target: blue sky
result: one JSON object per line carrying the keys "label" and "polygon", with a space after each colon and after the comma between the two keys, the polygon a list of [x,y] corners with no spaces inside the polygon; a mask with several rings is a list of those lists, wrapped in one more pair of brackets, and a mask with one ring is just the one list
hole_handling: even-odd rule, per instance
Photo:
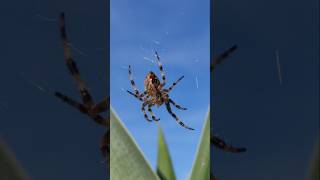
{"label": "blue sky", "polygon": [[145,120],[141,111],[141,103],[124,91],[132,89],[128,77],[128,65],[132,65],[134,79],[139,89],[143,90],[143,81],[147,73],[151,70],[160,75],[158,67],[155,63],[154,49],[158,50],[167,78],[167,84],[170,84],[184,74],[185,77],[174,89],[170,94],[172,99],[176,102],[189,109],[186,111],[181,111],[173,107],[173,111],[188,125],[196,129],[195,131],[190,131],[180,127],[173,118],[169,115],[164,107],[154,108],[154,112],[158,116],[166,138],[172,158],[177,179],[186,179],[191,169],[199,139],[205,116],[207,112],[209,103],[209,50],[210,38],[209,34],[210,30],[209,25],[209,0],[196,1],[192,0],[186,1],[147,1],[111,0],[111,39],[110,43],[111,61],[111,103],[135,139],[149,161],[154,168],[156,167],[157,147],[157,127],[155,123],[150,123]]}

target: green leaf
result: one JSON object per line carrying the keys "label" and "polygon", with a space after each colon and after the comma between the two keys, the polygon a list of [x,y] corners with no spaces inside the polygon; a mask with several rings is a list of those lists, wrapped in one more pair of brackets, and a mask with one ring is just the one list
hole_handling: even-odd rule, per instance
{"label": "green leaf", "polygon": [[161,180],[176,180],[173,167],[169,152],[168,146],[167,146],[163,132],[161,127],[159,123],[158,126],[158,148],[157,167],[157,173]]}
{"label": "green leaf", "polygon": [[27,180],[29,179],[22,168],[17,161],[13,153],[10,151],[1,138],[0,139],[0,179],[3,180]]}
{"label": "green leaf", "polygon": [[200,139],[200,143],[199,143],[197,151],[196,158],[193,165],[190,177],[189,179],[192,180],[209,180],[210,178],[210,110],[207,114],[207,115]]}
{"label": "green leaf", "polygon": [[116,114],[111,106],[110,113],[111,117],[110,122],[111,135],[110,156],[110,179],[115,180],[159,180],[158,176],[153,171],[151,167],[143,155],[141,151],[135,142],[133,138],[123,124],[120,119]]}

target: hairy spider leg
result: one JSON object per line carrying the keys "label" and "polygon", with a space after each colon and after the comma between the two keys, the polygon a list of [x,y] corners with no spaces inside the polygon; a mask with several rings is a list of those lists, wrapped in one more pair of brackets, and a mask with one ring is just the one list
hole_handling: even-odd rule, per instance
{"label": "hairy spider leg", "polygon": [[232,47],[228,49],[218,56],[213,59],[210,66],[210,70],[212,71],[215,67],[216,65],[221,63],[221,62],[227,58],[237,49],[237,45],[233,45]]}
{"label": "hairy spider leg", "polygon": [[93,105],[93,101],[91,96],[86,86],[85,82],[81,79],[79,71],[75,62],[72,57],[71,52],[70,44],[67,38],[65,23],[65,15],[66,14],[62,13],[60,15],[60,34],[62,42],[63,43],[64,55],[68,69],[75,81],[76,85],[80,92],[80,94],[84,104],[89,107],[92,107]]}
{"label": "hairy spider leg", "polygon": [[176,103],[171,99],[169,99],[170,104],[171,103],[177,108],[181,110],[187,110],[187,108],[182,107],[178,104]]}
{"label": "hairy spider leg", "polygon": [[175,119],[179,124],[180,125],[185,128],[190,130],[194,130],[194,129],[187,126],[177,117],[175,113],[172,112],[169,102],[165,103],[167,111],[171,114],[171,116],[175,118]]}
{"label": "hairy spider leg", "polygon": [[151,115],[153,120],[155,121],[159,121],[160,119],[161,118],[156,118],[156,117],[151,108],[153,105],[149,103],[148,106],[148,110]]}
{"label": "hairy spider leg", "polygon": [[92,107],[91,112],[94,113],[98,113],[105,112],[109,110],[110,99],[109,97],[105,97],[101,102],[99,102]]}
{"label": "hairy spider leg", "polygon": [[215,146],[225,151],[236,153],[246,152],[246,148],[237,148],[230,145],[229,145],[221,139],[213,135],[211,135],[210,140]]}
{"label": "hairy spider leg", "polygon": [[164,87],[166,83],[166,78],[165,73],[163,69],[162,62],[161,64],[160,58],[157,52],[156,50],[155,53],[157,60],[158,65],[161,73],[163,83],[162,81],[162,87]]}
{"label": "hairy spider leg", "polygon": [[103,126],[108,126],[110,122],[109,121],[98,114],[94,113],[91,113],[89,109],[84,105],[79,103],[63,94],[59,92],[55,92],[55,96],[60,99],[64,102],[77,109],[81,112],[87,115],[92,118],[95,122]]}
{"label": "hairy spider leg", "polygon": [[185,76],[181,76],[178,80],[174,81],[172,85],[168,88],[164,90],[164,91],[168,93],[169,92],[173,89],[173,87],[177,85],[179,81],[181,81],[184,77]]}
{"label": "hairy spider leg", "polygon": [[146,102],[144,102],[141,107],[142,113],[143,111],[144,116],[147,121],[151,122],[153,121],[149,119],[147,115],[145,110],[145,106],[149,104]]}
{"label": "hairy spider leg", "polygon": [[132,92],[127,90],[127,92],[131,95],[135,97],[141,101],[143,101],[143,100],[140,96],[135,94]]}
{"label": "hairy spider leg", "polygon": [[129,73],[129,77],[130,81],[131,84],[133,89],[134,89],[136,95],[139,96],[140,96],[139,89],[138,91],[137,85],[136,87],[134,80],[133,79],[131,67],[129,64],[129,70],[128,68]]}

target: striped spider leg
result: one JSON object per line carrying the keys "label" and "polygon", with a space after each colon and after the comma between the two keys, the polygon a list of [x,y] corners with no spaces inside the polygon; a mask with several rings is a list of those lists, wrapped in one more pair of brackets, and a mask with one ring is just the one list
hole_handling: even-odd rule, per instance
{"label": "striped spider leg", "polygon": [[246,148],[242,148],[241,146],[241,148],[235,147],[226,143],[225,141],[219,138],[211,133],[210,138],[210,142],[217,147],[225,151],[236,153],[245,152],[246,150]]}
{"label": "striped spider leg", "polygon": [[[211,130],[210,140],[212,144],[222,150],[230,152],[237,153],[245,152],[246,150],[246,148],[238,148],[228,144],[223,140],[214,135],[213,134]],[[221,62],[228,58],[232,53],[234,53],[237,48],[237,45],[233,45],[232,47],[228,49],[218,56],[213,59],[210,64],[210,71],[212,71],[215,69],[216,65],[221,64]]]}
{"label": "striped spider leg", "polygon": [[177,108],[181,110],[186,110],[186,108],[182,107],[176,103],[171,99],[170,99],[168,94],[179,81],[183,79],[184,76],[180,77],[178,80],[174,81],[172,85],[167,89],[163,88],[166,83],[166,79],[162,64],[161,65],[160,58],[157,52],[155,50],[155,56],[157,59],[157,63],[161,72],[162,84],[156,74],[151,71],[148,73],[144,81],[145,90],[144,92],[140,94],[138,89],[137,88],[133,79],[132,74],[131,66],[129,66],[129,79],[134,92],[128,91],[127,92],[142,102],[141,111],[143,112],[144,116],[147,121],[151,122],[150,118],[149,120],[147,113],[146,115],[145,107],[148,106],[148,111],[151,115],[152,116],[152,120],[157,121],[161,119],[157,119],[153,112],[151,108],[155,105],[158,107],[164,104],[165,104],[167,110],[170,115],[175,119],[178,124],[185,128],[190,130],[194,130],[195,129],[189,127],[182,122],[172,110],[170,104],[172,104]]}
{"label": "striped spider leg", "polygon": [[135,84],[132,74],[132,70],[130,64],[128,69],[130,82],[132,87],[135,92],[135,93],[132,92],[127,90],[127,92],[135,97],[139,100],[143,102],[141,106],[141,111],[143,112],[144,116],[144,117],[147,121],[152,122],[152,120],[150,120],[145,110],[145,108],[148,104],[148,112],[152,115],[152,119],[155,121],[159,121],[161,119],[157,119],[152,111],[151,106],[152,108],[152,103],[151,105],[149,101],[148,103],[148,96],[143,99],[144,96],[147,95],[147,91],[144,91],[144,92],[140,94],[138,89]]}
{"label": "striped spider leg", "polygon": [[210,71],[213,71],[216,66],[216,65],[221,64],[221,62],[228,58],[237,48],[237,45],[233,45],[232,47],[228,49],[218,56],[216,57],[212,60],[211,59],[210,67]]}
{"label": "striped spider leg", "polygon": [[160,58],[156,50],[155,53],[155,57],[156,55],[158,65],[161,73],[162,81],[163,81],[161,85],[161,87],[164,87],[166,83],[166,78],[165,73],[163,69],[162,62],[161,64]]}
{"label": "striped spider leg", "polygon": [[[82,101],[82,103],[76,101],[60,92],[55,92],[54,95],[58,98],[64,102],[77,109],[84,114],[85,114],[94,120],[98,124],[105,127],[110,127],[110,117],[101,117],[100,113],[109,111],[109,97],[104,98],[103,100],[97,103],[94,103],[93,99],[85,83],[81,78],[80,73],[74,60],[71,54],[70,44],[67,38],[65,24],[65,17],[64,13],[60,13],[60,35],[63,46],[64,52],[64,57],[66,61],[67,67],[69,71],[75,82],[76,86],[79,90]],[[107,159],[108,165],[109,165],[110,140],[110,133],[108,129],[103,137],[100,146],[100,150],[103,156]]]}

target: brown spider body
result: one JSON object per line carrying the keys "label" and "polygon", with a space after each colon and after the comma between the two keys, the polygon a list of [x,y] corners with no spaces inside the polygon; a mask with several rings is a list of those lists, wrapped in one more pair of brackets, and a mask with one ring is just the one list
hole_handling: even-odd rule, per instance
{"label": "brown spider body", "polygon": [[157,105],[158,107],[162,105],[163,103],[167,103],[169,102],[169,98],[166,92],[162,90],[162,85],[160,82],[159,78],[153,72],[149,72],[146,77],[145,81],[144,82],[145,89],[147,96],[148,98],[149,96],[149,101],[151,101],[151,103]]}
{"label": "brown spider body", "polygon": [[[167,110],[172,117],[183,127],[190,130],[194,130],[194,129],[187,126],[177,117],[175,113],[173,113],[170,104],[174,105],[177,108],[181,110],[186,110],[186,108],[184,108],[177,104],[171,99],[170,99],[168,94],[173,88],[184,76],[181,77],[177,80],[168,88],[164,88],[166,81],[165,72],[164,74],[163,68],[158,55],[156,51],[157,62],[161,73],[162,81],[162,83],[160,80],[156,75],[154,72],[150,71],[147,75],[144,81],[144,92],[140,94],[139,91],[136,86],[132,76],[131,66],[129,66],[129,78],[132,86],[134,90],[134,93],[129,91],[127,91],[127,92],[143,102],[142,105],[141,109],[143,113],[146,120],[150,122],[154,121],[158,121],[161,119],[157,119],[152,111],[151,107],[155,105],[158,107],[164,104],[165,104]],[[147,105],[148,109],[148,110],[151,115],[152,119],[152,120],[149,119],[147,114],[146,113],[145,108]]]}

